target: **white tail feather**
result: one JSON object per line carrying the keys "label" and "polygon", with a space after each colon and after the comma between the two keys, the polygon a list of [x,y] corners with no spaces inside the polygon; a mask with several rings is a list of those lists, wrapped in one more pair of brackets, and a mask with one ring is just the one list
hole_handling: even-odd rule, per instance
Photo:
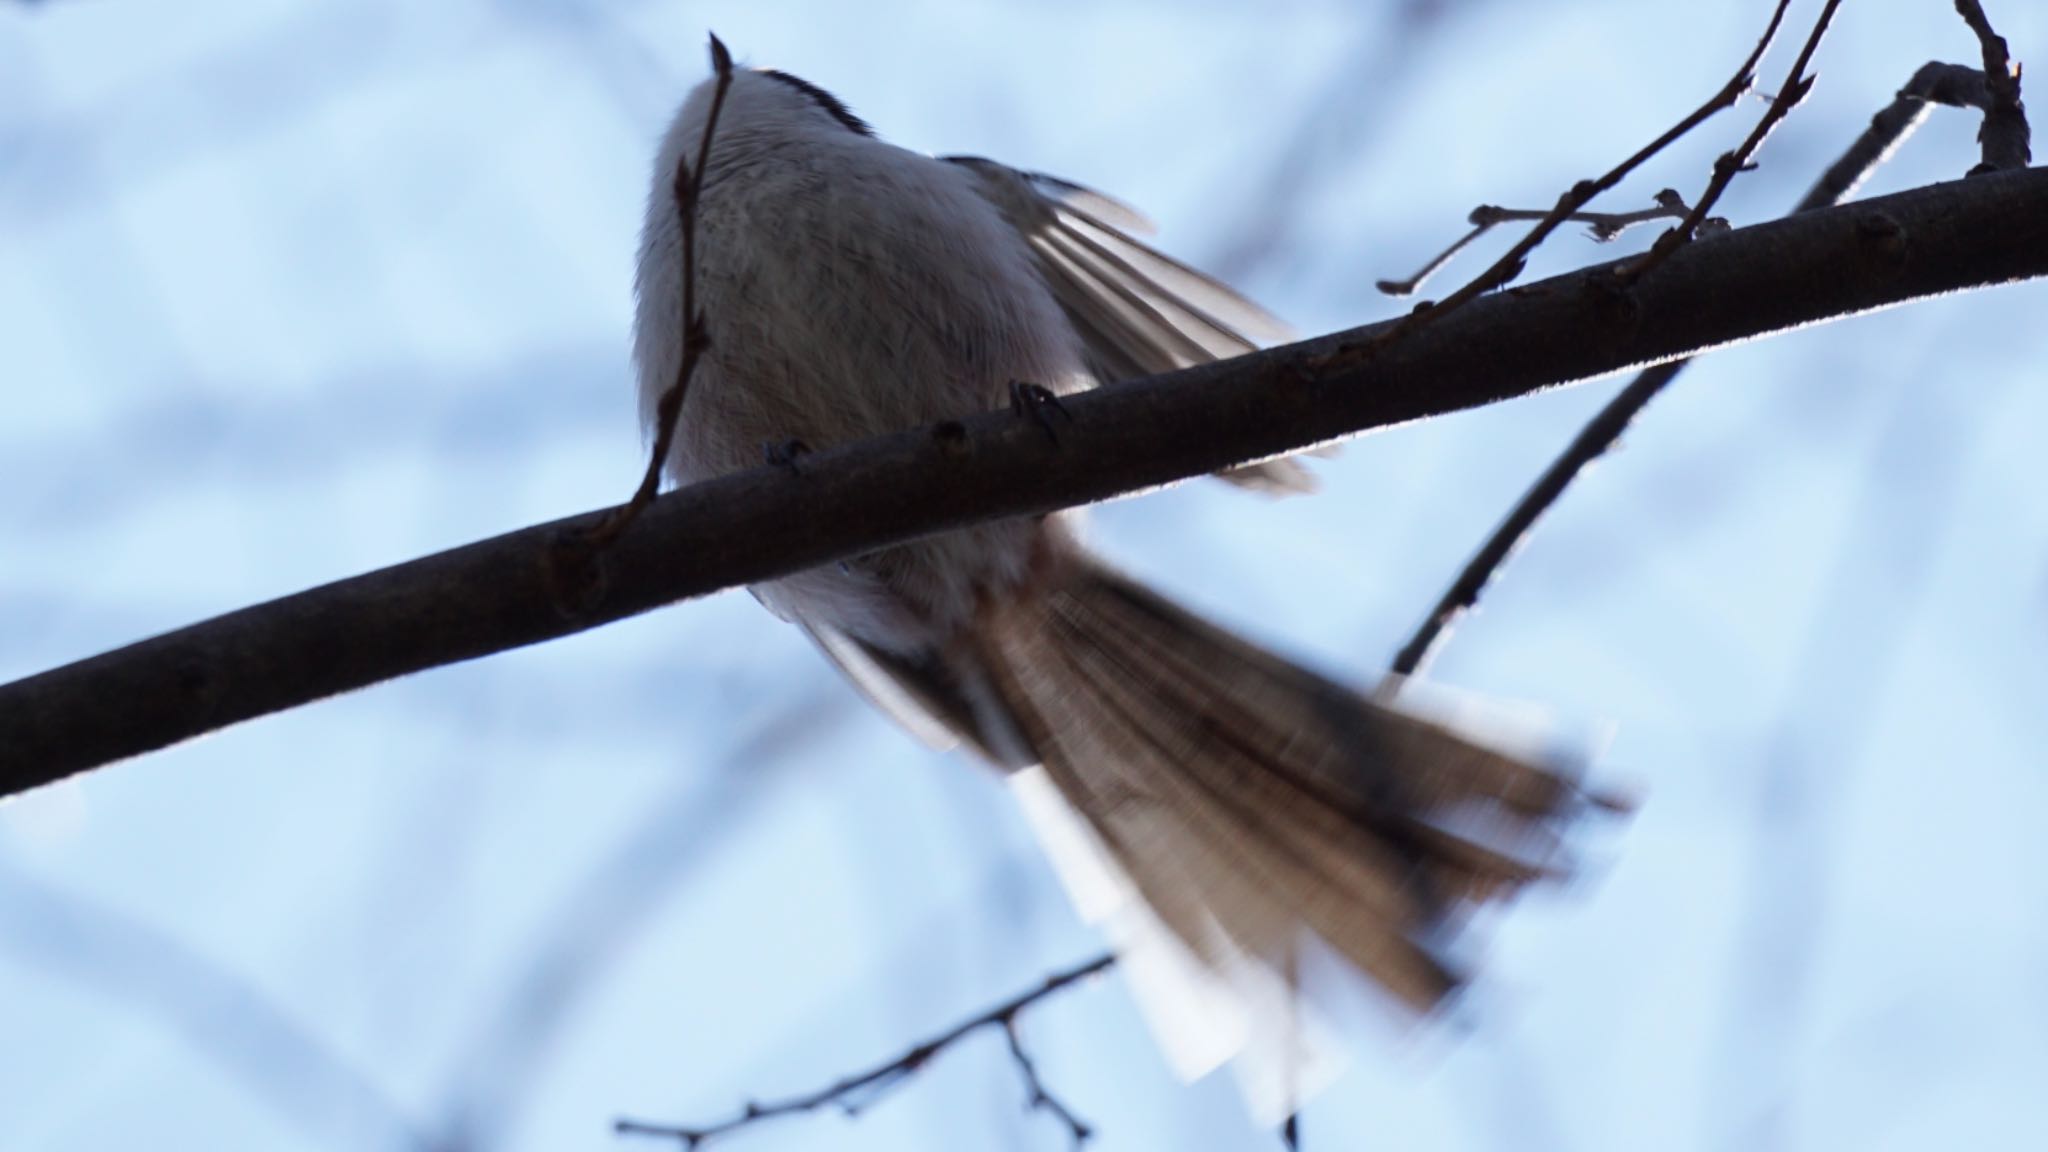
{"label": "white tail feather", "polygon": [[1011,774],[1010,783],[1028,822],[1083,920],[1102,929],[1117,954],[1126,983],[1171,1069],[1186,1081],[1204,1077],[1229,1062],[1255,1121],[1276,1126],[1338,1075],[1346,1062],[1346,1052],[1303,995],[1284,976],[1232,946],[1220,927],[1214,927],[1211,947],[1225,958],[1221,964],[1207,964],[1156,916],[1093,830],[1066,802],[1043,769],[1035,767]]}

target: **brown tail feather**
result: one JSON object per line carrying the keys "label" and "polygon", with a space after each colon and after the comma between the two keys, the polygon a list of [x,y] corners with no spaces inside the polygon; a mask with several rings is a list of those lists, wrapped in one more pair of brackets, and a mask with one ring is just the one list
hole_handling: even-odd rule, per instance
{"label": "brown tail feather", "polygon": [[1578,805],[1579,791],[1570,777],[1478,745],[1277,658],[1104,569],[1083,564],[1055,592],[989,609],[972,655],[1063,798],[1091,827],[1162,921],[1197,955],[1213,963],[1233,949],[1286,972],[1304,931],[1311,931],[1417,1011],[1432,1007],[1458,982],[1426,944],[1445,915],[1468,903],[1504,898],[1533,880],[1554,874],[1560,825]]}

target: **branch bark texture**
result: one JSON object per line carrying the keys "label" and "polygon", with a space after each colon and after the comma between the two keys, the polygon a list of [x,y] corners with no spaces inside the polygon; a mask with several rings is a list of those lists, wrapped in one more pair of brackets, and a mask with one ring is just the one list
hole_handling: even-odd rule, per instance
{"label": "branch bark texture", "polygon": [[1994,172],[1742,229],[1687,245],[1645,279],[1625,287],[1614,262],[1488,296],[1395,341],[1379,341],[1389,325],[1374,325],[1070,398],[1055,442],[1038,423],[997,412],[805,455],[796,469],[763,467],[666,494],[606,549],[583,543],[602,511],[531,527],[241,610],[0,687],[0,796],[259,716],[424,669],[559,637],[668,604],[991,518],[1039,513],[1131,493],[1331,440],[1683,357],[1758,336],[1935,295],[2048,275],[2048,169]]}

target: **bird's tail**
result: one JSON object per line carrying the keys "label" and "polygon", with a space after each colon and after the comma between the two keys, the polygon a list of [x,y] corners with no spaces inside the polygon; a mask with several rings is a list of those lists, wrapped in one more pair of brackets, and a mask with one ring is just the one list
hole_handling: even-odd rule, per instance
{"label": "bird's tail", "polygon": [[[984,746],[1019,743],[1038,767],[1016,776],[1027,811],[1085,916],[1108,923],[1155,1029],[1183,1074],[1198,1075],[1282,1027],[1281,1048],[1300,1046],[1291,1019],[1298,950],[1312,935],[1419,1014],[1439,1004],[1460,978],[1432,946],[1447,918],[1562,872],[1562,829],[1585,800],[1572,771],[1497,751],[1298,667],[1208,623],[1122,576],[1081,559],[1053,590],[988,607],[976,632],[974,662],[1009,734],[978,741]],[[1258,1071],[1270,1112],[1290,1109],[1319,1074],[1292,1055]]]}

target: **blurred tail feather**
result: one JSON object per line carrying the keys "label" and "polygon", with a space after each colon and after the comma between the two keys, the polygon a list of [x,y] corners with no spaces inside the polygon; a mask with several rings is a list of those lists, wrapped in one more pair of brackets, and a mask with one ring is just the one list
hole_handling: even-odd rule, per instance
{"label": "blurred tail feather", "polygon": [[1121,955],[1136,996],[1176,1071],[1193,1078],[1232,1058],[1256,1111],[1275,1123],[1333,1075],[1340,1056],[1300,997],[1299,960],[1318,940],[1419,1015],[1439,1005],[1461,979],[1436,948],[1462,912],[1563,872],[1563,830],[1588,801],[1576,778],[1499,712],[1421,685],[1402,688],[1402,710],[1283,660],[1075,553],[1060,557],[1057,574],[1018,596],[991,599],[955,647],[906,655],[814,628],[820,644],[874,700],[929,737],[947,734],[1009,770],[1029,818],[1085,919],[1102,925]]}
{"label": "blurred tail feather", "polygon": [[[1258,1019],[1202,1030],[1181,1018],[1196,1001],[1211,1019],[1233,1015],[1216,1005],[1262,980],[1290,990],[1299,949],[1310,932],[1419,1014],[1439,1004],[1459,978],[1431,946],[1446,918],[1475,903],[1505,898],[1532,881],[1560,874],[1562,826],[1583,800],[1573,776],[1486,746],[1286,662],[1107,570],[1086,563],[1049,592],[988,607],[974,658],[1044,772],[1017,777],[1026,809],[1086,917],[1107,923],[1125,955],[1160,951],[1165,935],[1194,962],[1147,959],[1155,980],[1134,971],[1141,1000],[1180,1072],[1198,1075],[1245,1041]],[[1285,1054],[1291,1098],[1326,1062],[1312,1050]],[[1115,915],[1119,888],[1144,902],[1137,920]],[[1158,983],[1183,987],[1160,1003]]]}

